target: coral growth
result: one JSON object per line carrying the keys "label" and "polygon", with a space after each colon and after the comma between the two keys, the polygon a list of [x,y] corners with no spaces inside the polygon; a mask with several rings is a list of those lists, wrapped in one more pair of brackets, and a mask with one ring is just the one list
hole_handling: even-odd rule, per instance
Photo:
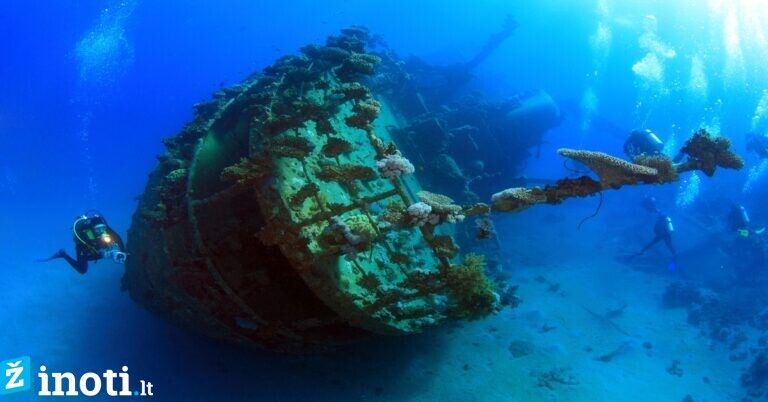
{"label": "coral growth", "polygon": [[344,222],[349,226],[353,233],[357,235],[365,238],[371,241],[377,237],[377,232],[375,228],[372,224],[370,219],[366,215],[362,214],[357,214],[353,215],[350,215],[344,218]]}
{"label": "coral growth", "polygon": [[705,129],[701,129],[694,134],[685,144],[681,151],[689,157],[687,161],[677,167],[678,172],[694,170],[700,170],[709,177],[713,176],[717,167],[740,170],[744,165],[743,159],[731,150],[731,143],[729,139],[722,137],[712,137]]}
{"label": "coral growth", "polygon": [[341,35],[337,36],[332,36],[327,39],[326,44],[329,47],[334,47],[343,49],[347,51],[360,53],[364,51],[366,45],[370,39],[370,34],[367,28],[360,26],[352,26],[341,30]]}
{"label": "coral growth", "polygon": [[392,263],[403,265],[407,265],[411,263],[411,260],[408,255],[400,252],[393,251],[388,254],[388,255]]}
{"label": "coral growth", "polygon": [[656,182],[657,170],[651,167],[631,163],[626,161],[601,152],[588,151],[582,150],[575,150],[563,148],[558,150],[559,155],[579,162],[587,166],[596,173],[600,180],[600,184],[604,187],[609,188],[617,188],[627,184],[634,184],[640,182]]}
{"label": "coral growth", "polygon": [[346,124],[351,127],[368,131],[372,129],[371,123],[378,117],[381,105],[373,99],[358,103],[353,108],[353,114],[345,119]]}
{"label": "coral growth", "polygon": [[376,178],[376,172],[371,168],[366,166],[342,164],[343,165],[330,165],[321,167],[316,173],[316,175],[320,180],[327,181],[332,181],[340,183],[349,183],[355,180],[370,180]]}
{"label": "coral growth", "polygon": [[316,195],[320,192],[320,188],[314,183],[307,183],[300,188],[297,192],[288,197],[288,202],[292,207],[296,208],[300,208],[303,203],[307,199]]}
{"label": "coral growth", "polygon": [[347,101],[364,101],[369,99],[371,95],[368,89],[364,86],[359,83],[355,82],[333,89],[333,93],[342,95],[343,99]]}
{"label": "coral growth", "polygon": [[490,205],[483,203],[473,203],[475,204],[466,205],[462,206],[463,214],[466,216],[470,216],[485,215],[490,213],[491,209]]}
{"label": "coral growth", "polygon": [[371,224],[367,217],[363,215],[351,215],[343,219],[336,217],[332,217],[329,224],[323,231],[318,239],[319,244],[332,252],[337,250],[346,255],[349,260],[354,260],[359,252],[366,250],[371,247],[373,241],[377,235],[376,229]]}
{"label": "coral growth", "polygon": [[274,156],[283,157],[288,157],[298,159],[306,158],[314,149],[314,144],[306,138],[294,136],[285,136],[283,137],[274,138],[270,143],[269,150]]}
{"label": "coral growth", "polygon": [[282,115],[272,115],[264,122],[264,131],[269,134],[275,135],[292,129],[297,129],[304,126],[305,119],[301,116],[297,114],[290,115],[284,114]]}
{"label": "coral growth", "polygon": [[151,208],[144,208],[142,214],[147,220],[156,224],[164,225],[168,225],[183,218],[187,212],[186,194],[189,171],[185,168],[180,168],[172,171],[165,175],[159,187],[159,202]]}
{"label": "coral growth", "polygon": [[245,185],[258,182],[268,175],[271,170],[268,165],[264,160],[255,158],[242,158],[239,163],[228,167],[223,170],[221,176],[221,180],[233,182],[239,185]]}
{"label": "coral growth", "polygon": [[166,183],[172,184],[176,184],[183,181],[187,178],[188,174],[188,170],[184,168],[180,168],[172,171],[165,176]]}
{"label": "coral growth", "polygon": [[666,156],[642,156],[635,159],[635,164],[603,153],[583,150],[561,149],[557,152],[563,156],[585,164],[598,175],[599,182],[587,176],[571,179],[562,179],[555,185],[550,185],[543,188],[511,188],[494,194],[492,198],[492,210],[502,212],[519,212],[535,204],[558,204],[566,199],[576,197],[584,197],[596,194],[606,189],[617,189],[625,185],[650,184],[660,184],[673,182],[679,179],[679,173],[694,170],[701,170],[709,176],[714,174],[716,167],[738,169],[743,166],[743,160],[730,149],[730,141],[724,138],[713,138],[704,130],[700,130],[689,140],[681,151],[689,156],[687,161],[676,166]]}
{"label": "coral growth", "polygon": [[533,205],[546,202],[547,200],[540,188],[534,188],[530,189],[526,188],[511,188],[492,195],[492,210],[515,213],[526,209]]}
{"label": "coral growth", "polygon": [[452,237],[448,236],[437,236],[430,242],[437,255],[446,258],[451,259],[457,256],[459,252],[459,248],[453,241]]}
{"label": "coral growth", "polygon": [[642,154],[633,160],[634,164],[645,166],[657,170],[657,183],[669,183],[677,181],[679,179],[679,175],[672,161],[669,157],[662,155],[652,155]]}
{"label": "coral growth", "polygon": [[370,75],[374,73],[377,65],[381,62],[381,58],[375,55],[362,53],[353,53],[334,71],[341,81],[346,82],[352,81],[361,75]]}
{"label": "coral growth", "polygon": [[463,221],[465,218],[462,207],[454,204],[452,199],[446,196],[425,191],[421,191],[417,194],[420,201],[411,205],[407,209],[411,224],[420,226],[429,225],[437,225],[443,223],[457,223]]}
{"label": "coral growth", "polygon": [[349,51],[339,47],[327,46],[323,46],[312,44],[301,48],[301,52],[313,60],[318,60],[329,63],[333,65],[339,65],[352,55]]}
{"label": "coral growth", "polygon": [[365,289],[369,291],[374,292],[381,286],[381,280],[374,274],[369,272],[361,276],[357,281],[358,285]]}
{"label": "coral growth", "polygon": [[410,224],[410,215],[403,204],[399,202],[392,201],[387,204],[379,216],[380,224],[385,224],[386,226],[403,227]]}
{"label": "coral growth", "polygon": [[327,117],[317,117],[314,119],[315,123],[315,128],[318,134],[329,135],[337,133],[330,121]]}
{"label": "coral growth", "polygon": [[432,214],[432,208],[427,204],[423,202],[418,202],[411,205],[406,209],[407,213],[410,218],[410,223],[419,226],[423,226],[428,224],[432,225],[436,225],[440,223],[439,216]]}
{"label": "coral growth", "polygon": [[415,169],[412,163],[398,153],[399,154],[387,155],[376,162],[380,175],[385,178],[392,179],[407,175],[414,174]]}
{"label": "coral growth", "polygon": [[455,204],[453,199],[444,195],[433,193],[426,191],[420,191],[417,195],[420,201],[431,208],[431,214],[437,216],[438,223],[457,223],[463,221],[465,218],[462,207]]}
{"label": "coral growth", "polygon": [[352,145],[350,142],[340,138],[332,137],[327,140],[326,144],[322,147],[321,152],[326,156],[332,158],[336,158],[341,155],[351,152],[353,149]]}
{"label": "coral growth", "polygon": [[485,274],[485,257],[477,254],[467,254],[461,264],[452,266],[445,271],[443,280],[450,296],[448,314],[454,318],[472,320],[483,318],[497,311],[499,307],[499,297],[495,292],[495,287]]}
{"label": "coral growth", "polygon": [[187,166],[187,164],[183,159],[175,158],[171,153],[167,152],[163,154],[157,156],[160,167],[165,171],[170,171],[181,168]]}

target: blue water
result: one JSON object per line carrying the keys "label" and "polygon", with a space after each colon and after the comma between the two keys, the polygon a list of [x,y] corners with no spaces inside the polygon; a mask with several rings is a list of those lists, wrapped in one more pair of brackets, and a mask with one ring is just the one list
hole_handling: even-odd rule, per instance
{"label": "blue water", "polygon": [[[726,232],[722,223],[732,202],[745,205],[754,222],[768,222],[766,168],[757,156],[745,151],[745,132],[765,133],[768,83],[768,32],[763,23],[768,17],[768,6],[758,1],[637,0],[445,1],[217,1],[79,0],[0,3],[0,270],[0,359],[29,355],[38,363],[74,372],[116,370],[126,364],[134,376],[153,380],[158,400],[176,401],[463,400],[600,400],[599,382],[582,378],[579,392],[546,391],[534,399],[511,383],[488,380],[521,375],[489,366],[486,370],[467,370],[453,357],[474,353],[466,342],[493,327],[504,333],[519,324],[506,312],[485,322],[458,325],[411,337],[369,340],[329,355],[299,357],[244,350],[181,331],[142,309],[120,290],[121,267],[110,262],[95,263],[87,275],[78,275],[62,262],[39,264],[33,261],[70,246],[72,218],[93,207],[101,211],[119,233],[125,234],[148,175],[162,150],[161,139],[174,135],[193,116],[191,106],[308,43],[321,43],[340,28],[354,24],[367,26],[401,56],[414,55],[436,65],[467,61],[511,14],[521,27],[478,69],[469,89],[498,100],[527,89],[545,89],[559,103],[566,119],[547,134],[539,156],[528,159],[523,175],[556,179],[569,175],[555,151],[561,147],[596,149],[621,156],[626,133],[635,128],[653,128],[667,142],[670,156],[699,126],[730,139],[747,164],[742,171],[719,171],[712,179],[698,173],[672,185],[631,188],[605,193],[600,213],[577,230],[578,222],[597,208],[598,197],[569,201],[558,207],[541,206],[517,215],[495,217],[506,263],[513,271],[517,266],[530,280],[521,287],[536,288],[536,267],[546,266],[549,277],[567,273],[572,265],[595,266],[640,248],[652,235],[653,219],[638,206],[645,195],[655,196],[661,208],[676,221],[679,260],[672,262],[661,245],[639,266],[616,265],[664,283],[680,279],[715,278],[733,262],[716,246],[702,241],[704,231]],[[739,400],[739,376],[751,361],[751,354],[724,377],[723,392],[707,390],[708,400]],[[596,294],[621,294],[624,290],[598,286],[604,279],[585,277],[580,286]],[[669,400],[678,400],[700,389],[686,385],[670,389]],[[520,311],[532,311],[545,300],[530,296]],[[571,361],[578,351],[563,352],[562,362]],[[660,303],[662,286],[647,298]],[[508,355],[506,338],[498,353]],[[752,344],[760,336],[748,331]],[[688,326],[682,313],[678,326]],[[672,361],[674,346],[665,349]],[[450,365],[459,374],[445,374]]]}

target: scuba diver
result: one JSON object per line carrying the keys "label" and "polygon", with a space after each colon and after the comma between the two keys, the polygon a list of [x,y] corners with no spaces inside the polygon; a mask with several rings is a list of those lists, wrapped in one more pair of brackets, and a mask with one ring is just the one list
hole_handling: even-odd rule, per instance
{"label": "scuba diver", "polygon": [[728,215],[727,221],[730,229],[738,233],[743,237],[748,236],[750,230],[751,222],[749,215],[743,205],[733,204],[730,211]]}
{"label": "scuba diver", "polygon": [[[632,160],[642,155],[653,156],[663,155],[664,143],[655,132],[649,129],[643,130],[634,130],[630,133],[623,146],[624,153]],[[681,153],[678,153],[673,160],[676,163],[681,161],[685,154]]]}
{"label": "scuba diver", "polygon": [[753,152],[758,155],[762,159],[768,159],[768,136],[764,135],[760,135],[755,133],[748,133],[746,136],[747,150]]}
{"label": "scuba diver", "polygon": [[65,250],[61,249],[51,257],[39,261],[44,262],[61,258],[65,260],[80,274],[86,274],[88,267],[88,262],[108,258],[119,264],[124,264],[128,255],[125,251],[124,243],[117,233],[109,227],[104,217],[95,212],[90,212],[77,218],[72,227],[74,237],[76,258],[72,258]]}
{"label": "scuba diver", "polygon": [[641,155],[647,155],[652,156],[661,154],[665,145],[658,136],[650,129],[644,130],[633,130],[629,135],[624,144],[623,148],[624,152],[631,160]]}
{"label": "scuba diver", "polygon": [[645,246],[641,250],[638,254],[643,254],[657,243],[663,241],[674,257],[677,254],[672,242],[672,235],[674,232],[674,226],[670,217],[669,216],[659,212],[654,227],[654,238]]}
{"label": "scuba diver", "polygon": [[745,238],[749,237],[751,235],[761,235],[765,232],[765,228],[754,229],[748,213],[746,209],[743,205],[733,204],[727,218],[727,222],[730,229],[737,233],[740,237]]}
{"label": "scuba diver", "polygon": [[732,237],[730,241],[724,243],[724,250],[731,256],[734,268],[738,278],[748,281],[754,280],[757,275],[761,274],[768,257],[765,248],[765,240],[763,236],[765,228],[754,229],[754,226],[747,211],[744,206],[737,204],[733,204],[726,218],[726,223],[729,230],[733,231],[736,236]]}
{"label": "scuba diver", "polygon": [[672,255],[672,259],[669,265],[669,270],[673,272],[676,268],[676,257],[677,253],[672,241],[672,236],[675,229],[671,217],[661,212],[658,208],[654,197],[648,197],[644,199],[642,204],[643,208],[657,216],[654,226],[654,238],[641,249],[634,257],[640,256],[662,240]]}

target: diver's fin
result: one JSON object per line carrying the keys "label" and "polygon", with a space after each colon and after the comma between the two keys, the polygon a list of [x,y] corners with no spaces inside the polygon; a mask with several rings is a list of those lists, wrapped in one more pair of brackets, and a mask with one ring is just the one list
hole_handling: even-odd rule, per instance
{"label": "diver's fin", "polygon": [[50,257],[42,259],[37,259],[36,262],[48,262],[53,260],[56,259],[64,258],[66,254],[65,250],[61,249],[54,254]]}

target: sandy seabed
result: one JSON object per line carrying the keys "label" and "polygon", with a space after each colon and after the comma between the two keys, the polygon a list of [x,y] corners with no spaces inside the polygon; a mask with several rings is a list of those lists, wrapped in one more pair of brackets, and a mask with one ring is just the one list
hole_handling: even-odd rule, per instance
{"label": "sandy seabed", "polygon": [[[521,305],[484,320],[453,325],[417,336],[371,339],[332,353],[312,356],[284,356],[262,351],[250,351],[189,334],[168,325],[133,303],[126,293],[119,292],[120,267],[98,263],[83,277],[61,264],[34,265],[16,264],[25,286],[17,286],[13,298],[5,301],[4,317],[14,330],[0,332],[0,350],[3,358],[30,354],[35,364],[45,363],[51,370],[81,372],[117,369],[124,364],[129,365],[134,380],[152,380],[158,401],[438,401],[683,401],[688,394],[695,401],[739,401],[744,394],[738,380],[748,361],[732,362],[725,344],[716,343],[688,323],[685,310],[662,308],[661,297],[667,285],[677,277],[660,267],[657,271],[640,271],[615,261],[616,244],[588,244],[601,236],[583,236],[584,240],[556,253],[548,246],[557,241],[558,232],[552,230],[503,240],[515,246],[511,281],[520,285]],[[574,250],[595,250],[573,259]]]}

